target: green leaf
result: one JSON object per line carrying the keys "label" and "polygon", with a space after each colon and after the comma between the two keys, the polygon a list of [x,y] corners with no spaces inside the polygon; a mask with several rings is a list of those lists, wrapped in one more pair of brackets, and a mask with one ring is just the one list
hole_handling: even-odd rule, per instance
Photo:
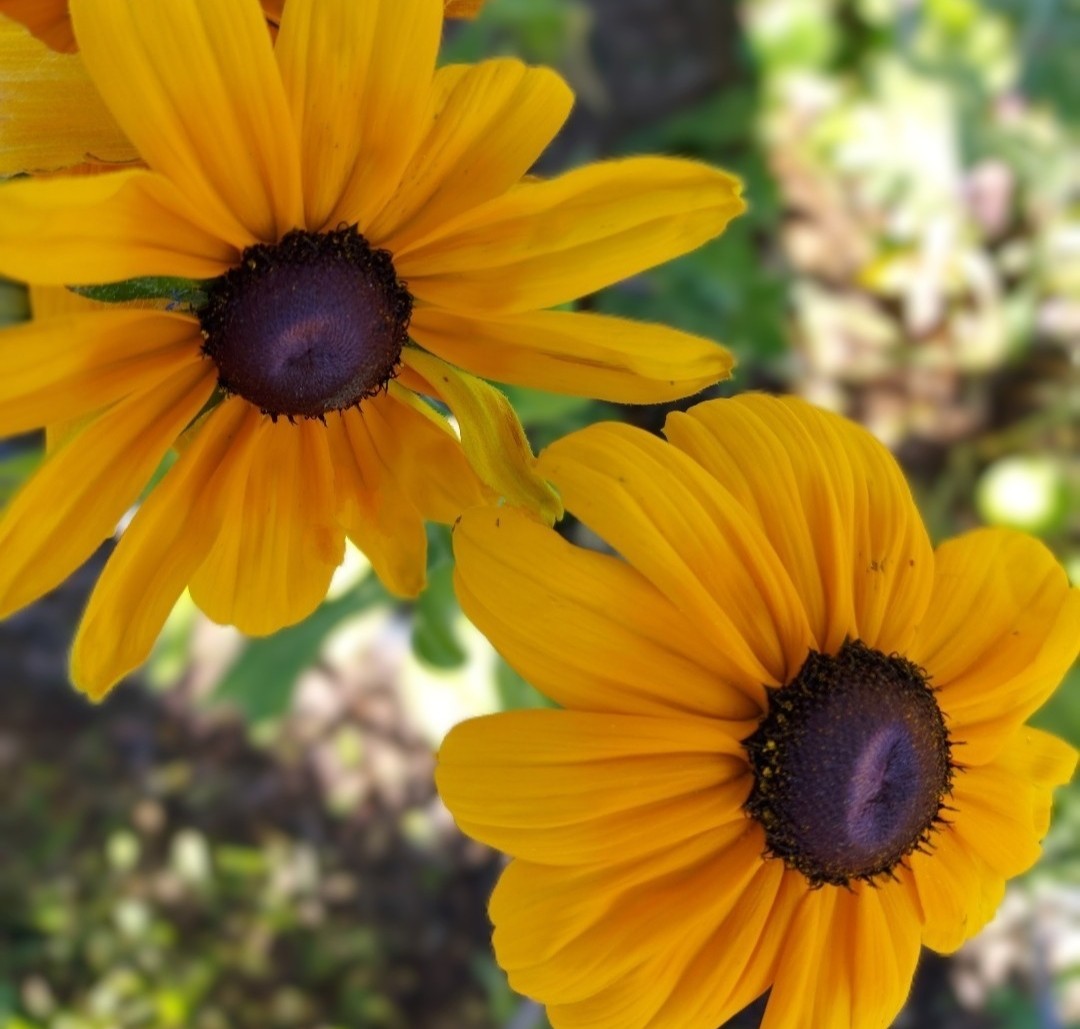
{"label": "green leaf", "polygon": [[198,310],[206,306],[208,299],[205,282],[175,277],[140,277],[120,282],[100,285],[76,286],[68,287],[72,292],[92,300],[105,303],[120,303],[149,300],[168,300],[169,306]]}
{"label": "green leaf", "polygon": [[1,510],[37,468],[41,462],[43,455],[40,449],[36,448],[21,449],[9,454],[0,454],[0,508]]}
{"label": "green leaf", "polygon": [[466,663],[468,655],[457,635],[455,626],[461,612],[453,590],[453,564],[451,560],[444,560],[430,568],[427,587],[414,606],[412,641],[413,651],[421,660],[437,668],[446,669],[459,668]]}
{"label": "green leaf", "polygon": [[557,706],[528,682],[500,656],[496,663],[494,673],[495,685],[501,710],[520,710],[538,708],[551,708]]}
{"label": "green leaf", "polygon": [[0,280],[0,326],[11,325],[27,320],[30,316],[30,308],[28,290],[24,285],[6,280]]}

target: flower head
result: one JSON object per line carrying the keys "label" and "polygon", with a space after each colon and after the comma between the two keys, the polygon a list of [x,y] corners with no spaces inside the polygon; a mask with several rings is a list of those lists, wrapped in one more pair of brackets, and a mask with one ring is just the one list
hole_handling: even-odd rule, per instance
{"label": "flower head", "polygon": [[862,429],[798,401],[751,395],[704,403],[667,419],[667,443],[626,425],[595,425],[556,443],[539,460],[570,509],[614,549],[617,555],[580,550],[526,515],[506,508],[467,512],[455,530],[456,586],[466,612],[511,664],[564,709],[505,713],[463,723],[448,734],[436,774],[441,795],[465,832],[512,855],[490,902],[496,954],[516,989],[545,1003],[555,1029],[714,1029],[771,987],[764,1029],[883,1029],[904,1004],[921,945],[950,952],[990,920],[1008,879],[1034,864],[1049,823],[1052,788],[1070,778],[1077,756],[1070,746],[1023,723],[1044,702],[1075,658],[1080,637],[1080,595],[1042,544],[1014,531],[979,529],[932,549],[903,478],[889,454]]}
{"label": "flower head", "polygon": [[[143,503],[97,585],[75,643],[72,676],[94,697],[145,657],[170,607],[186,585],[209,616],[258,635],[303,618],[320,601],[349,534],[393,591],[412,596],[424,583],[424,519],[452,520],[463,507],[500,496],[554,518],[560,502],[537,472],[519,425],[503,396],[476,376],[619,400],[659,400],[694,392],[728,373],[731,355],[710,341],[652,325],[549,309],[700,245],[743,209],[734,178],[691,161],[645,158],[592,165],[546,182],[525,175],[570,112],[571,94],[557,74],[509,60],[435,69],[443,18],[443,0],[288,0],[273,44],[258,0],[71,0],[74,24],[79,62],[144,165],[105,173],[23,179],[0,185],[0,273],[42,286],[117,283],[94,297],[158,288],[169,310],[118,304],[42,318],[0,334],[0,435],[61,423],[80,426],[15,499],[0,523],[0,614],[11,612],[60,582],[107,537],[174,444],[180,457]],[[429,399],[450,407],[462,427],[460,441]]]}

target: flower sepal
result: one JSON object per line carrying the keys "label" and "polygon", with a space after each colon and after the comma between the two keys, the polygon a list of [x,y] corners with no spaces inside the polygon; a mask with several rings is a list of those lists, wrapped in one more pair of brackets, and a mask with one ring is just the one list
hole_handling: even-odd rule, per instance
{"label": "flower sepal", "polygon": [[166,276],[147,276],[134,278],[118,282],[96,285],[68,286],[72,292],[87,299],[103,303],[118,303],[166,301],[167,309],[198,311],[206,306],[209,298],[205,281]]}

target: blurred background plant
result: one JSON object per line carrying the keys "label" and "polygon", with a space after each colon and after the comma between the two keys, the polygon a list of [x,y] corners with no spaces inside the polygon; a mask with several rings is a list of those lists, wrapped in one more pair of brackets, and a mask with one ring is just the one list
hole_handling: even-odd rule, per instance
{"label": "blurred background plant", "polygon": [[[1080,78],[1075,72],[1080,3],[1058,0],[491,0],[482,18],[449,33],[445,60],[474,60],[504,52],[560,67],[580,96],[577,114],[540,170],[550,172],[594,157],[648,151],[690,154],[739,171],[753,206],[719,241],[680,261],[589,299],[591,308],[664,321],[723,340],[740,355],[739,375],[714,394],[757,388],[794,391],[860,419],[892,447],[906,467],[935,539],[984,523],[1014,525],[1042,536],[1080,582]],[[0,1022],[0,1029],[356,1029],[541,1029],[543,1013],[511,992],[491,959],[484,905],[499,859],[459,836],[431,789],[432,750],[451,723],[468,715],[543,702],[464,621],[453,599],[448,533],[431,531],[430,590],[412,607],[392,603],[352,551],[327,602],[308,621],[269,640],[245,641],[180,604],[145,675],[93,710],[66,687],[66,648],[95,567],[0,627]],[[926,956],[899,1027],[1047,1029],[1080,1023],[1080,786],[1062,791],[1045,861],[1013,889],[992,928],[951,961]],[[657,430],[668,409],[630,409],[516,389],[510,393],[537,446],[594,420],[617,417]],[[40,439],[0,442],[0,504],[40,460]],[[1075,671],[1039,722],[1080,745],[1080,678]],[[0,283],[0,321],[27,317],[24,291]],[[738,1024],[757,1025],[754,1008]]]}

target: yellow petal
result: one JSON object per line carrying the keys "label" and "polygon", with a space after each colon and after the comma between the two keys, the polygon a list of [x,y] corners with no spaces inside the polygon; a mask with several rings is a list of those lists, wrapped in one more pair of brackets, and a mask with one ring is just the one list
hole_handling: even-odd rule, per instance
{"label": "yellow petal", "polygon": [[953,830],[989,868],[1004,877],[1011,877],[1027,870],[1037,861],[1041,851],[1040,842],[1048,828],[1051,797],[1054,788],[1069,781],[1075,768],[1077,755],[1074,749],[1047,733],[1024,727],[1007,740],[996,758],[988,764],[964,769],[955,776],[950,804],[955,809]]}
{"label": "yellow petal", "polygon": [[465,832],[512,855],[547,864],[565,865],[627,859],[669,846],[730,821],[745,820],[741,808],[751,785],[741,745],[727,735],[724,724],[707,719],[668,719],[562,711],[531,710],[471,720],[454,727],[440,750],[436,781],[443,800]]}
{"label": "yellow petal", "polygon": [[462,447],[474,470],[483,482],[508,502],[532,510],[550,523],[562,515],[562,506],[556,493],[536,471],[536,462],[517,416],[504,395],[483,381],[461,371],[416,347],[407,347],[403,354],[404,363],[427,382],[430,395],[445,402],[460,424]]}
{"label": "yellow petal", "polygon": [[197,323],[189,317],[141,310],[119,309],[29,321],[0,331],[0,436],[24,432],[45,424],[76,419],[96,411],[183,366],[200,353]]}
{"label": "yellow petal", "polygon": [[135,170],[90,176],[18,180],[0,184],[0,275],[47,285],[94,284],[143,276],[178,276],[198,279],[218,276],[239,261],[239,250],[191,220],[185,203],[166,180],[147,171]]}
{"label": "yellow petal", "polygon": [[[576,896],[591,885],[599,905],[594,902],[591,921],[569,939],[549,941],[537,915],[496,920],[517,898],[504,896],[492,910],[496,956],[507,969],[512,987],[549,1005],[553,1024],[583,1025],[582,1014],[603,1006],[610,1025],[626,1029],[641,1029],[665,1003],[688,957],[717,923],[723,922],[761,865],[762,834],[738,822],[734,834],[714,831],[652,859],[596,872],[527,866],[509,886],[527,894],[546,890],[548,917],[565,903],[581,905]],[[599,996],[614,986],[623,996],[616,1006],[608,996],[598,1005]],[[636,981],[636,996],[627,997],[620,987],[629,978]],[[530,935],[534,953],[511,943]],[[644,964],[653,975],[651,983],[640,982]],[[559,946],[548,956],[541,956],[554,942]]]}
{"label": "yellow petal", "polygon": [[335,227],[339,222],[360,223],[362,231],[395,186],[424,128],[423,117],[429,94],[442,20],[437,0],[400,0],[396,2],[328,3],[323,0],[290,0],[284,11],[276,52],[300,142],[307,226],[313,230]]}
{"label": "yellow petal", "polygon": [[134,380],[139,388],[88,425],[48,459],[11,502],[0,521],[0,553],[6,555],[0,569],[0,617],[5,617],[58,585],[87,558],[114,530],[126,510],[132,505],[181,431],[193,420],[214,389],[215,375],[195,352],[175,360],[172,369],[160,368],[156,381],[146,378]]}
{"label": "yellow petal", "polygon": [[235,399],[224,402],[207,418],[175,464],[148,497],[125,532],[94,589],[75,640],[72,656],[72,677],[77,687],[96,700],[103,698],[114,684],[146,659],[172,607],[215,542],[225,517],[234,509],[237,491],[243,488],[252,447],[261,416],[243,400]]}
{"label": "yellow petal", "polygon": [[511,861],[499,879],[490,899],[489,914],[495,928],[494,941],[500,966],[509,972],[550,962],[558,966],[562,949],[604,920],[613,907],[628,900],[627,896],[692,868],[695,864],[729,847],[746,834],[749,824],[738,820],[633,860],[577,866],[555,866],[538,864],[518,859]]}
{"label": "yellow petal", "polygon": [[515,313],[554,306],[577,298],[694,249],[721,233],[728,222],[745,209],[737,179],[701,164],[676,159],[643,157],[593,164],[550,181],[525,183],[395,255],[395,266],[417,298],[450,310],[478,313]]}
{"label": "yellow petal", "polygon": [[402,597],[416,596],[425,586],[427,541],[424,520],[451,522],[465,509],[488,500],[490,496],[468,463],[459,441],[443,418],[415,394],[392,381],[386,394],[365,400],[359,410],[350,410],[328,421],[336,483],[338,518],[352,541],[370,558],[377,574],[390,591]]}
{"label": "yellow petal", "polygon": [[663,715],[692,714],[724,719],[748,719],[745,729],[732,731],[737,738],[749,737],[761,710],[742,691],[724,686],[723,661],[711,665],[714,652],[677,608],[643,576],[618,558],[576,547],[523,513],[506,507],[467,511],[454,529],[455,589],[466,614],[518,672],[561,706],[587,711]]}
{"label": "yellow petal", "polygon": [[[27,171],[44,171],[65,168],[92,160],[107,163],[122,163],[138,159],[138,154],[108,112],[79,57],[56,53],[19,23],[0,17],[0,145],[0,177]],[[10,0],[0,6],[0,12],[23,18],[22,12],[9,10]],[[44,0],[25,0],[36,9]]]}
{"label": "yellow petal", "polygon": [[[548,1012],[556,1029],[660,1029],[671,1026],[719,1026],[763,992],[772,981],[772,969],[796,900],[803,893],[788,888],[782,862],[761,862],[762,838],[751,833],[742,842],[741,869],[712,868],[714,872],[728,872],[721,889],[706,887],[699,892],[698,903],[709,908],[708,913],[691,910],[683,919],[671,919],[659,931],[642,933],[647,954],[644,960],[590,997],[578,1003],[554,1006]],[[665,897],[661,895],[655,908],[662,915]],[[676,884],[663,883],[664,895]]]}
{"label": "yellow petal", "polygon": [[344,554],[344,534],[334,519],[333,473],[325,427],[308,419],[292,424],[281,418],[276,424],[264,418],[242,486],[233,493],[217,541],[189,583],[192,599],[216,623],[234,625],[249,636],[266,635],[306,618],[324,599],[331,579]]}
{"label": "yellow petal", "polygon": [[785,939],[762,1029],[886,1029],[899,1012],[908,994],[920,948],[920,918],[915,897],[908,888],[891,883],[880,889],[858,882],[849,890],[831,886],[804,894]]}
{"label": "yellow petal", "polygon": [[1006,877],[990,869],[959,836],[952,827],[947,826],[934,833],[930,853],[914,853],[907,859],[918,893],[924,917],[923,940],[925,945],[940,953],[952,953],[989,923],[1004,898]]}
{"label": "yellow petal", "polygon": [[279,23],[285,6],[285,0],[261,0],[261,5],[265,15],[270,24],[272,29]]}
{"label": "yellow petal", "polygon": [[471,466],[460,441],[444,417],[422,398],[395,382],[390,382],[385,402],[378,398],[363,405],[363,412],[374,442],[386,465],[393,470],[394,477],[425,519],[451,524],[465,510],[475,505],[495,501],[495,495],[486,488]]}
{"label": "yellow petal", "polygon": [[517,60],[500,59],[469,66],[453,66],[439,70],[434,80],[434,108],[428,128],[392,199],[365,232],[369,239],[395,252],[428,234],[456,216],[507,191],[526,174],[566,120],[574,101],[571,91],[557,74],[545,68],[528,68]]}
{"label": "yellow petal", "polygon": [[727,681],[763,705],[764,685],[779,685],[792,679],[803,664],[812,641],[802,604],[782,563],[755,522],[716,481],[681,451],[642,431],[622,424],[606,423],[587,428],[554,443],[541,454],[539,469],[556,485],[567,508],[643,574],[695,624],[705,646],[711,646]]}
{"label": "yellow petal", "polygon": [[224,239],[241,246],[245,241],[275,242],[288,230],[303,225],[299,157],[288,108],[262,12],[256,2],[221,2],[217,0],[176,0],[155,4],[109,0],[71,0],[71,11],[83,61],[115,119],[150,167],[168,177],[191,206],[213,216]]}
{"label": "yellow petal", "polygon": [[328,420],[329,441],[335,478],[336,516],[350,539],[369,558],[376,573],[388,590],[401,597],[416,597],[426,585],[427,539],[423,519],[414,502],[402,489],[395,475],[395,469],[384,461],[369,429],[375,404],[365,400],[362,411],[350,410]]}
{"label": "yellow petal", "polygon": [[924,921],[922,943],[942,953],[951,953],[992,919],[1005,892],[1005,880],[1028,868],[1039,856],[1038,843],[1050,827],[1050,810],[1054,787],[1068,783],[1077,765],[1077,750],[1050,734],[1025,727],[1013,735],[994,762],[981,768],[958,771],[947,817],[951,823],[933,831],[931,852],[914,854],[907,859],[918,890]]}
{"label": "yellow petal", "polygon": [[980,529],[944,543],[936,551],[933,595],[908,656],[930,672],[953,739],[964,741],[956,759],[971,766],[991,760],[1020,725],[1045,702],[1072,664],[1080,647],[1080,589],[1070,588],[1066,574],[1050,551],[1041,542],[1011,529]]}
{"label": "yellow petal", "polygon": [[61,315],[99,312],[110,310],[111,305],[81,295],[65,287],[59,286],[43,286],[31,284],[28,288],[32,316],[37,319],[45,319]]}
{"label": "yellow petal", "polygon": [[[98,312],[108,309],[108,305],[89,299],[63,287],[30,285],[29,290],[32,317],[42,319],[71,313]],[[76,418],[53,422],[45,427],[46,436],[45,445],[46,454],[51,454],[93,419],[94,414],[87,414]]]}
{"label": "yellow petal", "polygon": [[762,529],[796,585],[820,652],[835,653],[849,636],[886,652],[903,651],[925,609],[932,581],[931,547],[907,486],[889,454],[860,427],[797,400],[747,395],[731,400],[707,402],[668,417],[664,432],[672,444],[691,456],[724,486]]}
{"label": "yellow petal", "polygon": [[721,924],[715,926],[709,939],[687,965],[658,1016],[648,1024],[648,1029],[659,1029],[669,1017],[672,1025],[720,1026],[762,994],[773,981],[778,956],[784,945],[795,908],[807,889],[805,881],[797,874],[786,871],[781,861],[772,860],[760,865],[752,881],[743,888],[736,903]]}
{"label": "yellow petal", "polygon": [[664,326],[588,313],[542,311],[492,318],[456,314],[430,307],[420,307],[414,312],[409,332],[422,346],[447,361],[489,379],[562,393],[625,403],[659,403],[690,395],[729,376],[734,363],[731,353],[714,342]]}

